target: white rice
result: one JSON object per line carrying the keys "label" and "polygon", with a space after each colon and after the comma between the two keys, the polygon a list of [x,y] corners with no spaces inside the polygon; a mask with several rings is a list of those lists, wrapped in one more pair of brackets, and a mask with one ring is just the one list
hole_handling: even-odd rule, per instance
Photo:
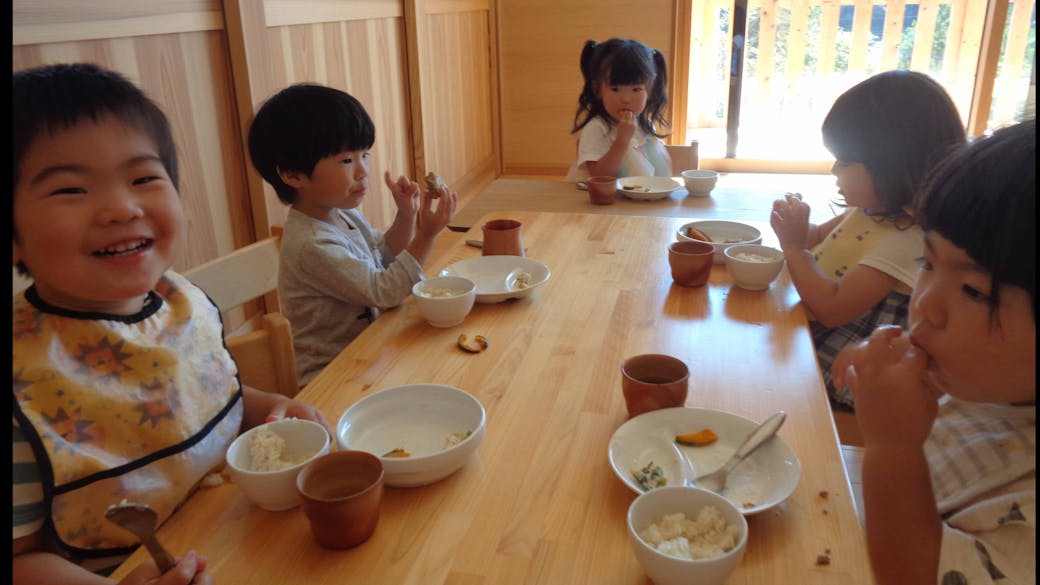
{"label": "white rice", "polygon": [[731,255],[736,259],[747,262],[763,263],[772,262],[773,258],[763,255],[745,252],[742,252]]}
{"label": "white rice", "polygon": [[419,287],[419,292],[424,296],[434,298],[449,297],[464,294],[466,291],[462,289],[442,288]]}
{"label": "white rice", "polygon": [[250,461],[250,470],[262,472],[277,471],[289,468],[305,461],[310,455],[294,460],[289,459],[285,451],[286,445],[285,438],[265,427],[259,429],[251,435],[249,443]]}
{"label": "white rice", "polygon": [[659,552],[677,558],[690,560],[711,558],[722,555],[736,547],[740,537],[739,527],[727,523],[725,518],[719,510],[713,506],[705,506],[700,511],[695,520],[689,520],[683,512],[666,515],[639,532],[639,536]]}

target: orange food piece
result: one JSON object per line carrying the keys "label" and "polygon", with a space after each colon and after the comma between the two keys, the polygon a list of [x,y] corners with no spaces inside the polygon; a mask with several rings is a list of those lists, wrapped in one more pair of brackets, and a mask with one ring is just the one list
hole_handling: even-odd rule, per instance
{"label": "orange food piece", "polygon": [[675,441],[680,444],[690,446],[703,446],[708,445],[716,441],[718,437],[709,427],[696,432],[684,434],[676,435]]}
{"label": "orange food piece", "polygon": [[410,453],[406,451],[402,448],[396,448],[382,455],[384,457],[403,458],[410,457]]}
{"label": "orange food piece", "polygon": [[698,240],[708,242],[714,242],[708,235],[701,231],[695,228],[691,227],[687,231],[687,237]]}

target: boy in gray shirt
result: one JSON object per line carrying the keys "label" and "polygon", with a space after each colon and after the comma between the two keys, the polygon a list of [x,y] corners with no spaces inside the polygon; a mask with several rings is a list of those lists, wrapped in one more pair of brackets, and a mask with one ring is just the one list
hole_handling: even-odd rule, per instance
{"label": "boy in gray shirt", "polygon": [[315,84],[296,84],[280,91],[263,104],[254,118],[249,133],[249,152],[255,168],[275,190],[280,200],[290,206],[280,246],[279,293],[282,310],[292,325],[299,383],[303,387],[385,308],[397,306],[410,294],[412,286],[423,279],[422,266],[437,234],[453,218],[458,195],[442,187],[437,195],[424,192],[417,183],[401,175],[395,182],[387,171],[383,178],[398,208],[393,223],[384,233],[370,225],[358,209],[369,188],[368,159],[375,135],[374,124],[360,102],[343,91]]}

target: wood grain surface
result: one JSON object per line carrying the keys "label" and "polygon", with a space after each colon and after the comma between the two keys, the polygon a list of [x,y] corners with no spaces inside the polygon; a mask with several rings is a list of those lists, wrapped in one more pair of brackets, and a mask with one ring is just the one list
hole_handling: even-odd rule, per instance
{"label": "wood grain surface", "polygon": [[[767,291],[752,293],[732,287],[724,266],[715,266],[708,286],[689,289],[672,285],[665,250],[684,218],[504,211],[482,217],[520,219],[529,256],[547,263],[552,279],[524,299],[492,305],[477,304],[461,326],[439,330],[424,323],[412,299],[380,317],[296,397],[321,408],[333,425],[346,408],[364,396],[391,386],[422,382],[449,384],[468,391],[484,403],[488,417],[485,439],[466,467],[438,483],[424,487],[386,490],[379,526],[371,540],[352,550],[329,551],[315,544],[302,511],[267,512],[255,507],[230,483],[196,492],[159,532],[158,537],[177,556],[193,548],[209,558],[209,570],[219,583],[556,584],[649,584],[630,547],[625,517],[635,495],[612,473],[607,456],[608,440],[627,417],[620,385],[619,363],[630,355],[657,352],[673,355],[688,363],[691,373],[687,406],[719,409],[759,421],[781,409],[789,414],[779,434],[801,459],[802,479],[790,499],[749,519],[749,539],[745,556],[727,585],[779,583],[870,583],[866,551],[804,315],[784,273]],[[481,253],[461,240],[479,236],[479,229],[445,238],[427,265],[427,273]],[[487,336],[491,346],[481,354],[464,354],[454,343],[462,332]],[[142,548],[115,574],[121,576],[146,557]],[[829,555],[829,564],[817,564],[822,554]]]}

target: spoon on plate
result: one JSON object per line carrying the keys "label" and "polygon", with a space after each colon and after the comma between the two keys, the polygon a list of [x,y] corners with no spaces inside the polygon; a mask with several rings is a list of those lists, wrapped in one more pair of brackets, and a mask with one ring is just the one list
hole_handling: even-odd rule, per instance
{"label": "spoon on plate", "polygon": [[157,521],[157,514],[149,505],[129,502],[125,501],[108,507],[105,513],[107,519],[120,526],[139,537],[156,563],[161,573],[165,573],[176,565],[176,561],[156,539],[155,532]]}
{"label": "spoon on plate", "polygon": [[[786,412],[780,411],[770,417],[751,432],[726,463],[713,472],[699,476],[692,480],[683,479],[687,485],[707,489],[720,494],[725,488],[728,475],[734,468],[762,445],[775,435],[786,419]],[[690,465],[685,453],[682,449],[677,449],[688,470]]]}

